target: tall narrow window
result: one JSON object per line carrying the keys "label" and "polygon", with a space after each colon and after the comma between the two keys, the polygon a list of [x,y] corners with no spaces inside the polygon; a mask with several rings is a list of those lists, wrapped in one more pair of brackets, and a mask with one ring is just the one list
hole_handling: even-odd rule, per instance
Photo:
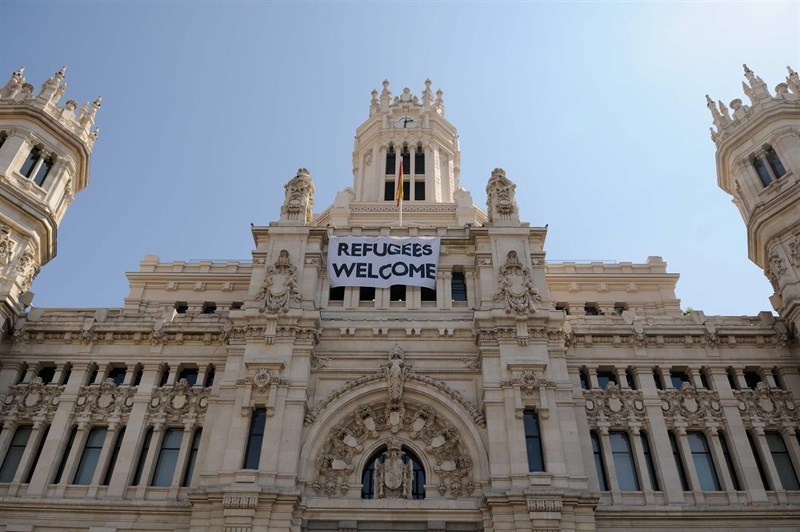
{"label": "tall narrow window", "polygon": [[131,485],[135,486],[140,484],[144,473],[144,470],[151,443],[153,433],[153,429],[151,426],[146,432],[143,444],[139,456],[134,476]]}
{"label": "tall narrow window", "polygon": [[56,475],[53,482],[56,484],[60,483],[62,478],[65,467],[71,453],[71,451],[77,432],[77,427],[73,427],[70,433],[70,435],[65,448],[64,448]]}
{"label": "tall narrow window", "polygon": [[704,491],[720,491],[720,486],[709,447],[705,435],[700,432],[688,432],[687,437],[693,460],[700,485],[700,489]]}
{"label": "tall narrow window", "polygon": [[784,167],[778,155],[772,147],[769,147],[765,153],[766,158],[776,178],[782,177],[786,172]]}
{"label": "tall narrow window", "polygon": [[669,438],[672,451],[681,484],[683,491],[688,491],[689,489],[685,468],[677,442],[675,435],[671,432],[669,432]]}
{"label": "tall narrow window", "polygon": [[[389,146],[387,152],[385,168],[385,174],[389,175],[393,175],[396,171],[396,155],[395,151],[394,146]],[[394,192],[392,189],[392,194],[391,198],[384,198],[387,199],[394,199]]]}
{"label": "tall narrow window", "polygon": [[761,157],[756,157],[751,161],[764,187],[768,186],[772,181],[772,177],[766,167]]}
{"label": "tall narrow window", "polygon": [[32,431],[32,426],[26,425],[21,425],[16,428],[12,440],[2,464],[0,468],[0,482],[11,482],[13,479],[19,466]]}
{"label": "tall narrow window", "polygon": [[531,410],[525,410],[523,416],[526,444],[529,472],[540,472],[545,471],[543,457],[543,453],[540,429],[538,417],[535,411]]}
{"label": "tall narrow window", "polygon": [[244,457],[243,469],[258,469],[265,427],[266,415],[266,409],[262,408],[258,408],[253,411]]}
{"label": "tall narrow window", "polygon": [[451,279],[451,283],[452,301],[467,302],[467,290],[464,273],[453,271]]}
{"label": "tall narrow window", "polygon": [[197,428],[194,433],[188,458],[185,473],[181,485],[184,487],[188,487],[191,483],[197,455],[202,434],[202,428]]}
{"label": "tall narrow window", "polygon": [[650,479],[651,489],[654,491],[660,491],[660,487],[654,462],[649,442],[649,438],[647,432],[643,431],[640,431],[640,437],[645,461]]}
{"label": "tall narrow window", "polygon": [[90,432],[87,438],[76,473],[72,484],[87,485],[91,484],[92,480],[105,440],[107,432],[106,428],[95,427]]}
{"label": "tall narrow window", "polygon": [[765,490],[769,490],[773,489],[770,484],[759,452],[756,443],[752,434],[748,430],[747,435],[748,439],[759,473],[763,486]]}
{"label": "tall narrow window", "polygon": [[733,485],[733,489],[737,491],[741,489],[739,481],[734,462],[730,453],[727,441],[727,435],[723,432],[719,431],[719,438],[727,468]]}
{"label": "tall narrow window", "polygon": [[123,427],[117,431],[115,442],[105,475],[100,485],[108,485],[110,483],[119,454],[125,433],[125,427]]}
{"label": "tall narrow window", "polygon": [[25,483],[30,483],[41,456],[42,451],[45,444],[47,436],[49,432],[50,427],[46,426],[43,431],[40,438],[36,451],[27,473],[23,481]]}
{"label": "tall narrow window", "polygon": [[594,459],[599,485],[599,489],[602,491],[608,491],[608,484],[606,470],[599,436],[596,431],[590,431]]}
{"label": "tall narrow window", "polygon": [[425,174],[425,157],[424,150],[422,146],[417,146],[415,153],[414,174]]}
{"label": "tall narrow window", "polygon": [[179,452],[183,436],[183,429],[177,428],[172,428],[165,430],[152,481],[152,486],[171,486],[174,476]]}
{"label": "tall narrow window", "polygon": [[630,443],[629,436],[626,432],[618,431],[613,431],[609,433],[610,444],[620,491],[640,491],[639,483],[634,462]]}
{"label": "tall narrow window", "polygon": [[800,485],[796,474],[783,437],[779,432],[767,431],[765,435],[769,449],[783,489],[786,490],[800,490]]}

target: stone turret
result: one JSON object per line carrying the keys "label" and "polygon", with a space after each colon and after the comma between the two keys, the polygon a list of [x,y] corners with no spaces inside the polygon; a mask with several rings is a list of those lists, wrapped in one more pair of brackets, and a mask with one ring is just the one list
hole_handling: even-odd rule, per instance
{"label": "stone turret", "polygon": [[65,66],[43,83],[38,94],[34,94],[34,87],[25,81],[23,67],[13,73],[8,81],[0,90],[0,319],[2,326],[0,337],[8,333],[16,316],[30,304],[33,294],[29,291],[30,285],[42,266],[55,257],[57,248],[57,229],[75,195],[88,185],[91,150],[100,130],[94,126],[96,114],[101,104],[100,98],[76,111],[78,104],[73,99],[59,104],[66,91]]}
{"label": "stone turret", "polygon": [[716,159],[719,186],[731,195],[746,224],[748,237],[748,257],[764,270],[775,292],[771,299],[773,306],[785,320],[793,324],[796,334],[800,329],[800,80],[797,73],[789,67],[786,82],[777,85],[772,96],[765,82],[744,64],[744,91],[750,102],[749,106],[736,99],[731,102],[732,117],[721,101],[718,106],[707,96],[707,104],[711,112],[715,127],[711,129],[712,138],[717,147]]}

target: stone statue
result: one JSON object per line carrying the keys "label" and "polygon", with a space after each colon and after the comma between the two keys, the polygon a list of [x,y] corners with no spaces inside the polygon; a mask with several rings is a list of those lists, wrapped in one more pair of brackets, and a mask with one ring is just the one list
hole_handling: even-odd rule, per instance
{"label": "stone statue", "polygon": [[489,223],[505,222],[519,222],[518,207],[515,198],[515,191],[516,185],[507,178],[504,170],[496,167],[493,171],[486,187],[487,199],[487,210]]}
{"label": "stone statue", "polygon": [[313,218],[313,206],[314,202],[313,197],[315,189],[311,176],[308,170],[303,167],[297,170],[297,175],[285,185],[285,199],[281,211],[281,221],[291,221],[303,223],[310,223]]}

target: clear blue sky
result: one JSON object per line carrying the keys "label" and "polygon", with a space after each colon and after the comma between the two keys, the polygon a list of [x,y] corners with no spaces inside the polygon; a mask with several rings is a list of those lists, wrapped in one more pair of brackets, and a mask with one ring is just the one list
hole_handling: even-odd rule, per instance
{"label": "clear blue sky", "polygon": [[395,95],[407,86],[419,95],[426,77],[443,90],[447,119],[459,129],[462,152],[462,182],[480,206],[485,203],[485,184],[493,168],[502,166],[516,183],[522,219],[550,228],[546,246],[549,260],[611,260],[643,262],[648,255],[661,255],[681,278],[677,290],[683,304],[712,314],[753,314],[768,309],[771,290],[761,271],[747,260],[745,226],[727,194],[718,189],[705,93],[727,102],[740,97],[745,62],[772,87],[785,80],[787,64],[800,70],[800,2],[223,2],[50,2],[1,0],[0,5],[0,73],[4,80],[21,65],[28,81],[37,87],[63,65],[67,65],[68,97],[81,102],[103,95],[97,121],[102,131],[94,150],[89,187],[77,196],[59,231],[58,256],[43,269],[33,286],[35,306],[121,306],[129,288],[123,272],[136,270],[143,255],[158,254],[162,260],[251,259],[250,225],[278,219],[284,184],[301,165],[313,172],[318,212],[333,202],[335,192],[352,184],[351,153],[354,130],[367,116],[371,90],[388,77]]}

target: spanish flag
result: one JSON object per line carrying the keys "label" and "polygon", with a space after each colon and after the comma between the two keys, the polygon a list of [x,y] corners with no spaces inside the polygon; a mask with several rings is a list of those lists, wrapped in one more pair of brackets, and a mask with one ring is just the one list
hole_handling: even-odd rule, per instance
{"label": "spanish flag", "polygon": [[395,198],[397,207],[401,207],[404,196],[403,191],[403,161],[401,156],[398,172],[396,184]]}

